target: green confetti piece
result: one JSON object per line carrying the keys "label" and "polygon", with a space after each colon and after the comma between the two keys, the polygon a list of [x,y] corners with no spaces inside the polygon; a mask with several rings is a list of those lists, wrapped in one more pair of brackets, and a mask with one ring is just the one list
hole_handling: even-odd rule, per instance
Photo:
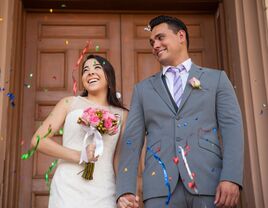
{"label": "green confetti piece", "polygon": [[45,180],[47,187],[48,185],[49,191],[50,189],[50,185],[49,176],[52,172],[55,167],[56,167],[58,160],[54,160],[51,164],[48,169],[45,173]]}
{"label": "green confetti piece", "polygon": [[98,44],[95,48],[96,52],[98,52],[100,48],[100,46]]}
{"label": "green confetti piece", "polygon": [[62,135],[63,135],[63,128],[62,128],[59,130],[59,134]]}
{"label": "green confetti piece", "polygon": [[[40,142],[41,138],[38,134],[37,137],[37,142],[35,146],[31,149],[27,151],[27,153],[22,154],[21,157],[22,160],[26,160],[30,158],[36,151]],[[42,138],[43,139],[47,137],[51,132],[52,131],[51,126],[49,126],[48,131]]]}

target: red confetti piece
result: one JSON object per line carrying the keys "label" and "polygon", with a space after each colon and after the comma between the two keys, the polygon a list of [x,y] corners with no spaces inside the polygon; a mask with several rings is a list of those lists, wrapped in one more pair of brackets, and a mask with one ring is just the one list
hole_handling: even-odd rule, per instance
{"label": "red confetti piece", "polygon": [[179,158],[177,157],[173,157],[173,162],[177,165],[179,162]]}
{"label": "red confetti piece", "polygon": [[185,154],[183,155],[187,156],[187,154],[188,154],[190,150],[190,146],[187,144],[186,143],[185,150]]}
{"label": "red confetti piece", "polygon": [[188,183],[188,187],[192,189],[193,189],[197,186],[196,185],[194,181],[192,181]]}
{"label": "red confetti piece", "polygon": [[156,152],[161,152],[159,151],[161,150],[159,146],[156,150]]}

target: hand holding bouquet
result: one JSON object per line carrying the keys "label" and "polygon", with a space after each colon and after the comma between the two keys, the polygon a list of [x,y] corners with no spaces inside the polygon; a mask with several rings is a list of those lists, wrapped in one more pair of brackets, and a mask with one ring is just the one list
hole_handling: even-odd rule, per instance
{"label": "hand holding bouquet", "polygon": [[93,136],[93,142],[96,146],[94,157],[101,156],[103,152],[103,144],[102,135],[106,134],[111,135],[113,135],[117,133],[119,129],[120,120],[120,116],[117,114],[110,113],[109,111],[101,109],[91,108],[91,107],[84,110],[82,116],[78,118],[78,123],[82,125],[82,127],[86,132],[86,134],[84,138],[82,152],[81,150],[80,165],[84,160],[85,164],[85,169],[84,169],[82,177],[88,180],[93,180],[94,162],[92,162],[88,161],[87,153],[88,139],[92,134]]}

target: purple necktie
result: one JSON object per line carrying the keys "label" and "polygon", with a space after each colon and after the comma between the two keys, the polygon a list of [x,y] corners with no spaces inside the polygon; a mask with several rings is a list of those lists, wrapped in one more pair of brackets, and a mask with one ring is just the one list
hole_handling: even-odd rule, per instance
{"label": "purple necktie", "polygon": [[172,72],[174,78],[173,83],[173,96],[174,100],[178,107],[179,107],[181,101],[182,93],[183,95],[183,90],[182,81],[180,73],[185,70],[185,67],[182,65],[180,65],[180,66],[176,68],[177,67],[172,67],[168,68],[167,72]]}

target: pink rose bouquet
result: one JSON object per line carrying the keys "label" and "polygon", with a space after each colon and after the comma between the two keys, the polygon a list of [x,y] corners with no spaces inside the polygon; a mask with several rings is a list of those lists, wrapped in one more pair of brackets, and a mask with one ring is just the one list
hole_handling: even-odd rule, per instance
{"label": "pink rose bouquet", "polygon": [[78,118],[78,123],[82,125],[84,130],[87,132],[84,138],[83,147],[81,152],[80,165],[84,160],[85,164],[85,170],[84,168],[82,177],[88,180],[93,180],[94,163],[89,162],[87,156],[86,149],[88,145],[87,140],[90,135],[93,135],[94,141],[96,144],[95,156],[100,155],[102,154],[103,150],[103,146],[102,135],[106,134],[111,135],[118,133],[120,121],[120,117],[118,114],[114,114],[108,111],[109,110],[99,109],[89,107],[83,111],[82,116]]}

